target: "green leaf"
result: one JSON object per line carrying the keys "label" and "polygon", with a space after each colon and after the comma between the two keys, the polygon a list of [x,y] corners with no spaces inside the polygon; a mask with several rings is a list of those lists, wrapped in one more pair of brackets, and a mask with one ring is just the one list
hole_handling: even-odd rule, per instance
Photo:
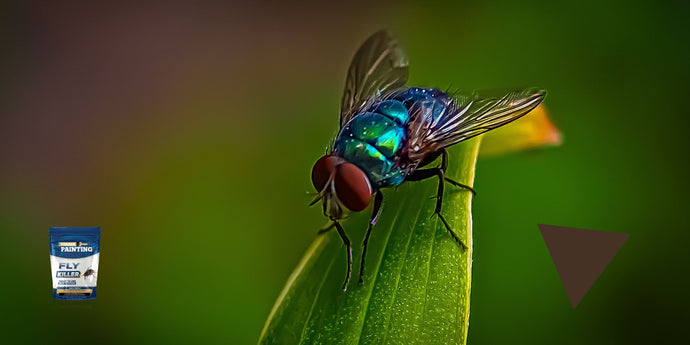
{"label": "green leaf", "polygon": [[[437,183],[436,178],[424,181],[403,183],[398,190],[384,189],[384,206],[369,243],[363,284],[357,284],[357,278],[362,241],[367,225],[368,215],[360,214],[352,217],[342,224],[352,241],[355,260],[353,278],[346,293],[341,290],[346,268],[346,258],[344,245],[335,231],[318,235],[289,279],[270,314],[259,340],[259,344],[465,344],[468,330],[472,247],[471,192],[446,184],[442,212],[451,227],[470,249],[464,250],[455,242],[438,217],[433,216]],[[472,186],[480,139],[474,139],[451,148],[447,176]]]}

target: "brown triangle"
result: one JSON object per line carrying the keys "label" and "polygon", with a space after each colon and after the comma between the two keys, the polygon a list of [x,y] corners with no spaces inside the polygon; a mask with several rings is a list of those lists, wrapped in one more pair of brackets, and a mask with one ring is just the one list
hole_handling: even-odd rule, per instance
{"label": "brown triangle", "polygon": [[605,232],[540,224],[538,225],[572,305],[575,308],[612,259],[630,234]]}

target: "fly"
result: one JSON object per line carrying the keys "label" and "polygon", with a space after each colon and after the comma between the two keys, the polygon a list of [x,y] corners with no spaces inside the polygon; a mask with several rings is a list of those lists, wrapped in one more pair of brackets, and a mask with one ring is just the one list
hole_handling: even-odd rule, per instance
{"label": "fly", "polygon": [[[363,211],[373,201],[373,210],[364,240],[358,281],[363,283],[364,265],[368,240],[383,203],[382,189],[399,185],[406,181],[418,181],[436,177],[438,182],[434,215],[438,216],[451,236],[464,249],[468,248],[451,228],[441,213],[444,185],[448,183],[475,193],[471,187],[444,176],[449,162],[446,148],[511,122],[523,116],[539,105],[545,97],[545,91],[532,89],[516,90],[493,97],[482,97],[477,94],[450,94],[435,88],[407,87],[409,60],[397,43],[387,31],[379,31],[369,37],[357,51],[348,69],[344,92],[341,103],[340,127],[326,154],[315,163],[312,172],[312,182],[319,194],[311,204],[321,201],[324,215],[330,219],[330,224],[318,232],[323,233],[335,228],[346,246],[347,271],[342,290],[347,289],[352,273],[352,248],[348,237],[339,221],[349,213]],[[440,167],[426,167],[440,156]]]}
{"label": "fly", "polygon": [[86,278],[94,274],[95,272],[96,271],[91,268],[89,268],[82,274],[83,279],[88,279]]}

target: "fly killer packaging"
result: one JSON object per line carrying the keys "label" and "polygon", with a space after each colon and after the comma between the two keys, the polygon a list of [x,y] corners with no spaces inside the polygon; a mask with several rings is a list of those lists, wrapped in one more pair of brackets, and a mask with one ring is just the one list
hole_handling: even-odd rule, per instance
{"label": "fly killer packaging", "polygon": [[84,300],[96,298],[97,282],[100,246],[100,227],[51,227],[49,232],[53,290],[54,299],[73,300]]}

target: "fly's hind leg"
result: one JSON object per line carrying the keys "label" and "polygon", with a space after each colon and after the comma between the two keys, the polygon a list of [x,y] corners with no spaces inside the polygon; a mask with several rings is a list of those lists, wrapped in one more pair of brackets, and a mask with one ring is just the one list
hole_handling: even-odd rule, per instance
{"label": "fly's hind leg", "polygon": [[359,277],[359,283],[363,282],[364,269],[365,265],[365,260],[367,248],[368,241],[371,233],[372,228],[375,224],[380,212],[383,199],[382,191],[378,191],[375,196],[374,202],[374,206],[372,214],[365,237],[363,243],[363,249],[361,259]]}
{"label": "fly's hind leg", "polygon": [[447,151],[444,149],[442,152],[442,162],[440,168],[435,168],[421,169],[416,171],[405,179],[411,181],[417,181],[425,179],[432,177],[437,176],[436,170],[439,169],[443,170],[444,174],[443,181],[447,182],[457,187],[465,189],[471,192],[473,196],[476,196],[476,191],[471,187],[467,185],[463,184],[445,176],[445,172],[447,169],[448,162]]}
{"label": "fly's hind leg", "polygon": [[[436,205],[435,209],[434,214],[438,216],[441,220],[447,230],[458,244],[465,250],[468,249],[467,245],[463,242],[451,228],[441,213],[443,194],[445,183],[444,184],[445,176],[445,169],[441,168],[437,168],[437,175],[439,179],[436,201]],[[444,159],[445,157],[445,150],[444,152]]]}
{"label": "fly's hind leg", "polygon": [[467,185],[463,184],[444,176],[444,180],[449,183],[457,187],[463,188],[468,190],[473,194],[471,195],[476,196],[476,191],[471,187]]}
{"label": "fly's hind leg", "polygon": [[442,181],[444,181],[448,182],[457,187],[463,188],[468,190],[474,195],[472,196],[476,196],[476,191],[471,187],[467,185],[458,182],[447,177],[445,177],[445,171],[447,170],[448,162],[448,157],[447,150],[443,148],[442,153],[442,157],[441,170],[443,170],[444,174]]}
{"label": "fly's hind leg", "polygon": [[436,207],[433,215],[438,215],[447,230],[458,244],[465,250],[469,247],[459,238],[451,228],[441,213],[442,204],[445,181],[448,181],[453,184],[466,188],[475,194],[475,191],[470,187],[445,178],[445,172],[448,162],[447,153],[445,149],[442,152],[442,162],[441,167],[416,170],[411,174],[406,177],[406,181],[418,181],[430,178],[435,176],[438,177],[439,181],[436,198]]}

